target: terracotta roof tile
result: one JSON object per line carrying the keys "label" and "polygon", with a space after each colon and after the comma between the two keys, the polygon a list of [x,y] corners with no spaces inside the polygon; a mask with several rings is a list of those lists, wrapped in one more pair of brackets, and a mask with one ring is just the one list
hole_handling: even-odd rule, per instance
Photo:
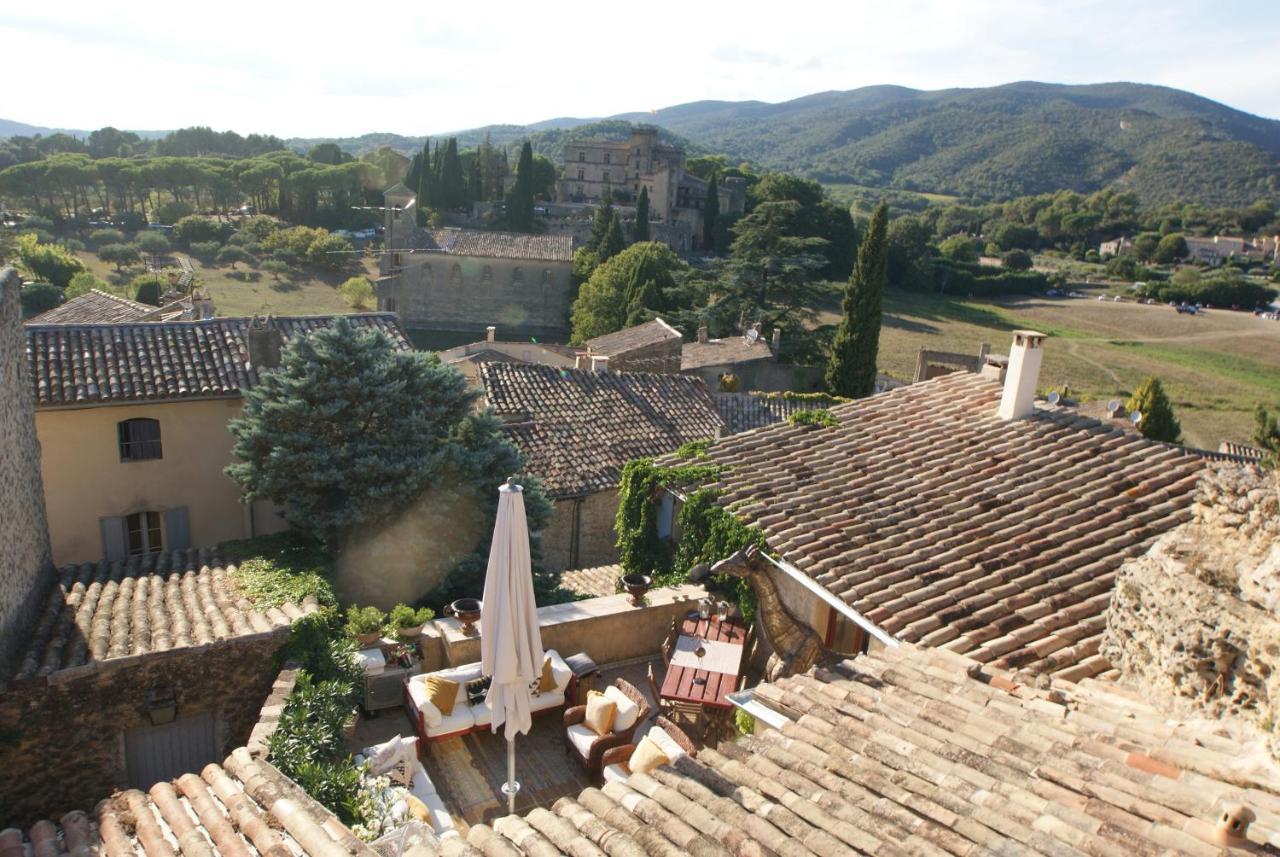
{"label": "terracotta roof tile", "polygon": [[618,593],[617,582],[623,573],[621,565],[615,564],[588,568],[564,571],[561,577],[561,587],[586,596],[597,597],[610,596]]}
{"label": "terracotta roof tile", "polygon": [[[237,395],[258,382],[258,370],[247,363],[246,339],[250,318],[216,318],[197,321],[176,321],[102,325],[30,324],[26,326],[28,363],[35,388],[36,407],[95,404]],[[270,322],[283,333],[285,340],[330,325],[336,316],[271,317]],[[385,331],[405,350],[412,347],[393,313],[347,315],[356,324]]]}
{"label": "terracotta roof tile", "polygon": [[682,334],[660,318],[656,318],[650,321],[588,340],[585,344],[592,353],[607,356],[625,353],[631,350],[682,338]]}
{"label": "terracotta roof tile", "polygon": [[739,393],[713,393],[717,408],[727,424],[731,433],[737,433],[785,421],[794,413],[810,410],[826,410],[844,400],[833,397],[804,394],[795,397],[784,393],[737,392]]}
{"label": "terracotta roof tile", "polygon": [[29,320],[27,324],[89,324],[122,323],[142,320],[147,316],[157,312],[158,308],[96,289],[91,290]]}
{"label": "terracotta roof tile", "polygon": [[682,371],[711,366],[728,365],[764,359],[773,359],[774,355],[768,342],[761,338],[753,341],[744,336],[737,336],[721,339],[713,339],[706,342],[687,342],[683,345],[681,365]]}
{"label": "terracotta roof tile", "polygon": [[624,465],[633,459],[670,453],[686,442],[714,437],[724,426],[702,381],[694,377],[646,373],[595,372],[530,364],[482,363],[480,374],[490,408],[507,421],[507,431],[524,456],[526,473],[539,477],[551,495],[557,497],[585,494],[616,487]]}
{"label": "terracotta roof tile", "polygon": [[433,250],[451,255],[545,261],[571,262],[573,257],[572,235],[534,235],[519,233],[462,229],[442,228],[430,230],[421,230],[410,242],[415,249]]}

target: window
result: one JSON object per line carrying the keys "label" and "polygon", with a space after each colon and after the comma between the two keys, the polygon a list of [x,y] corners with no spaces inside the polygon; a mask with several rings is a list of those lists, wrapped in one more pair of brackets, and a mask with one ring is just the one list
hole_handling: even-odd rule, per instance
{"label": "window", "polygon": [[147,511],[129,515],[125,518],[127,551],[129,556],[136,556],[159,551],[163,549],[163,544],[160,513]]}
{"label": "window", "polygon": [[583,185],[580,184],[576,186],[576,193],[579,197],[584,196],[585,190]]}
{"label": "window", "polygon": [[402,263],[402,255],[398,252],[394,252],[392,255],[392,267],[400,267]]}
{"label": "window", "polygon": [[452,287],[462,287],[462,271],[460,265],[455,263],[450,271],[449,284]]}
{"label": "window", "polygon": [[585,151],[578,151],[578,162],[585,162]]}
{"label": "window", "polygon": [[552,274],[550,269],[543,269],[541,277],[541,283],[544,287],[552,285]]}
{"label": "window", "polygon": [[160,426],[158,420],[146,418],[136,418],[118,422],[118,434],[120,461],[125,462],[158,459],[162,458]]}
{"label": "window", "polygon": [[388,296],[384,302],[385,311],[390,312],[396,312],[396,302],[394,298]]}
{"label": "window", "polygon": [[517,267],[513,270],[512,281],[513,286],[522,286],[524,281],[522,268]]}
{"label": "window", "polygon": [[485,286],[491,285],[493,279],[491,267],[486,265],[482,271],[481,284]]}
{"label": "window", "polygon": [[611,154],[608,152],[604,152],[604,164],[611,164]]}
{"label": "window", "polygon": [[577,172],[577,177],[579,181],[585,180],[585,169],[579,168]]}
{"label": "window", "polygon": [[606,184],[610,183],[611,180],[610,171],[606,170],[602,172],[602,182]]}

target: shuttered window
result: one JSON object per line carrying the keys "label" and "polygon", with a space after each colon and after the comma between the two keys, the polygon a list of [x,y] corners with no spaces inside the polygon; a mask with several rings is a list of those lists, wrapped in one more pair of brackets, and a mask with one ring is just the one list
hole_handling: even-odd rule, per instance
{"label": "shuttered window", "polygon": [[156,511],[144,511],[122,516],[104,517],[100,519],[103,555],[107,561],[124,560],[132,556],[138,556],[165,550],[184,550],[190,547],[190,534],[189,511],[187,507],[179,507],[162,512]]}
{"label": "shuttered window", "polygon": [[118,422],[118,436],[120,460],[124,462],[158,459],[162,458],[160,425],[158,420],[146,418],[136,418]]}

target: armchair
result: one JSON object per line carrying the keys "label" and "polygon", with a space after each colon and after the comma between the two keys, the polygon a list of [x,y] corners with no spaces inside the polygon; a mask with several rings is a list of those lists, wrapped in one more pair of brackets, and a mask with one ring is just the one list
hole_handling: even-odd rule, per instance
{"label": "armchair", "polygon": [[[663,749],[672,763],[682,755],[696,757],[697,751],[691,739],[678,727],[665,717],[657,716],[647,734]],[[602,770],[604,781],[625,780],[629,771],[624,767],[630,760],[637,744],[629,743],[607,750],[602,756]]]}
{"label": "armchair", "polygon": [[566,753],[576,756],[588,773],[594,776],[601,772],[604,755],[608,750],[630,744],[637,727],[646,720],[651,712],[651,708],[644,696],[637,688],[621,678],[604,692],[618,704],[618,712],[613,731],[609,734],[601,736],[584,724],[587,709],[585,705],[570,707],[563,715]]}

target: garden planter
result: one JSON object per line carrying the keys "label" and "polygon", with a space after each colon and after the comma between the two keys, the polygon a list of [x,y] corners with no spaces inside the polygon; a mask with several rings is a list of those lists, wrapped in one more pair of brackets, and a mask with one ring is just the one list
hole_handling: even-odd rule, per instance
{"label": "garden planter", "polygon": [[381,638],[381,632],[375,631],[356,635],[356,642],[360,648],[368,648],[377,644]]}
{"label": "garden planter", "polygon": [[471,598],[462,598],[450,603],[445,609],[446,614],[451,615],[462,623],[462,633],[467,636],[474,636],[477,632],[473,624],[480,620],[482,603],[479,599]]}
{"label": "garden planter", "polygon": [[652,588],[652,578],[648,575],[635,573],[626,575],[621,578],[622,586],[631,597],[632,606],[643,607],[645,594]]}
{"label": "garden planter", "polygon": [[415,640],[420,636],[426,623],[423,623],[415,626],[400,628],[397,629],[398,636],[403,640]]}

